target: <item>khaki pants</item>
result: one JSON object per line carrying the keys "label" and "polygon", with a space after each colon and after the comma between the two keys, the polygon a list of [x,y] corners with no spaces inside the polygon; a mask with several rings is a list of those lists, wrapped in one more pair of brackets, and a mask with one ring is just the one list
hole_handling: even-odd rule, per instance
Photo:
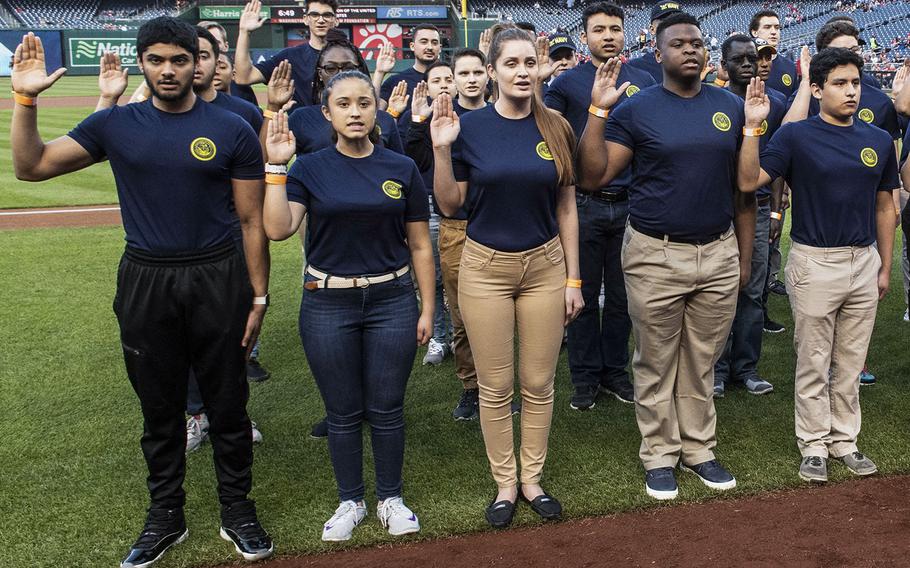
{"label": "khaki pants", "polygon": [[444,218],[440,220],[438,244],[443,283],[448,303],[450,316],[453,328],[454,357],[456,374],[461,381],[465,390],[477,388],[477,377],[473,357],[458,302],[458,289],[459,267],[466,238],[466,229],[467,221]]}
{"label": "khaki pants", "polygon": [[510,253],[497,251],[467,239],[461,259],[459,282],[459,304],[473,352],[478,378],[481,426],[494,480],[500,488],[511,487],[519,483],[513,445],[513,432],[510,406],[514,387],[514,334],[517,326],[518,338],[519,377],[523,406],[521,416],[521,484],[539,484],[547,452],[554,397],[554,380],[564,328],[566,271],[562,247],[558,237],[539,247],[523,252]]}
{"label": "khaki pants", "polygon": [[684,463],[692,465],[714,459],[716,416],[713,399],[714,367],[722,352],[734,318],[739,278],[739,256],[736,237],[731,229],[715,242],[704,245],[674,243],[649,237],[627,226],[623,245],[622,260],[635,344],[633,364],[637,420],[642,437],[640,457],[646,470],[663,467],[675,467],[681,456]]}
{"label": "khaki pants", "polygon": [[819,248],[793,243],[785,271],[795,325],[794,342],[797,355],[795,385],[795,427],[798,446],[802,456],[841,457],[857,450],[856,440],[860,430],[861,419],[858,376],[863,367],[872,333],[878,305],[877,275],[882,263],[874,246],[856,247]]}

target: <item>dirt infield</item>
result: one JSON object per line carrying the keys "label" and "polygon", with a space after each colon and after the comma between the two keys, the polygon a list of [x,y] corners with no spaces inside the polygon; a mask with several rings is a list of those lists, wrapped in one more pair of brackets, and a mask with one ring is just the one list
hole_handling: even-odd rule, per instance
{"label": "dirt infield", "polygon": [[323,567],[368,568],[395,566],[496,566],[501,568],[635,566],[684,567],[705,566],[770,567],[873,567],[910,566],[910,476],[856,480],[831,486],[770,493],[749,498],[664,507],[651,511],[565,522],[525,529],[486,533],[431,541],[304,557],[282,558],[256,565],[265,568],[319,568]]}
{"label": "dirt infield", "polygon": [[80,207],[63,207],[24,209],[10,209],[0,210],[0,230],[10,230],[40,228],[85,227],[116,225],[122,224],[119,206],[115,205],[96,205]]}

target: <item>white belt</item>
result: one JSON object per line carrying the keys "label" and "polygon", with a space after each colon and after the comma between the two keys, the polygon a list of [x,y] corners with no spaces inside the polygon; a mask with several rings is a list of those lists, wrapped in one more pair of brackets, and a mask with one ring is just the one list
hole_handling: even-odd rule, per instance
{"label": "white belt", "polygon": [[378,284],[390,281],[400,277],[408,273],[411,268],[407,265],[395,271],[386,274],[371,276],[348,277],[332,276],[308,265],[304,272],[318,279],[304,283],[304,287],[309,290],[325,288],[335,289],[356,288],[366,288],[374,284]]}

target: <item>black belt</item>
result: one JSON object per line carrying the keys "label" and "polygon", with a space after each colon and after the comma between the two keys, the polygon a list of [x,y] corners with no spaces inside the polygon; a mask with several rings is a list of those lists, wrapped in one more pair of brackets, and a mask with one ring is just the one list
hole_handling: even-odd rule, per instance
{"label": "black belt", "polygon": [[770,204],[771,200],[771,196],[769,194],[768,196],[757,198],[757,205],[760,206],[764,206]]}
{"label": "black belt", "polygon": [[602,189],[591,192],[579,189],[575,189],[577,193],[584,196],[590,197],[596,200],[611,203],[623,202],[628,200],[628,192],[624,190],[613,192]]}
{"label": "black belt", "polygon": [[696,238],[680,237],[661,233],[642,228],[635,222],[630,220],[631,227],[636,231],[652,238],[662,240],[666,239],[670,242],[684,244],[703,245],[711,243],[720,239],[728,231],[725,231]]}

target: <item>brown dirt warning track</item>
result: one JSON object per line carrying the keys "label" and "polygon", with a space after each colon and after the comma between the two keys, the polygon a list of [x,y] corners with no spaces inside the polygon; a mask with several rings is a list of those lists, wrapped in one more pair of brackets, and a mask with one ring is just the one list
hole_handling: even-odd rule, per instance
{"label": "brown dirt warning track", "polygon": [[44,228],[86,227],[111,226],[122,224],[119,205],[96,205],[80,207],[59,207],[24,209],[0,209],[0,230],[8,230]]}

